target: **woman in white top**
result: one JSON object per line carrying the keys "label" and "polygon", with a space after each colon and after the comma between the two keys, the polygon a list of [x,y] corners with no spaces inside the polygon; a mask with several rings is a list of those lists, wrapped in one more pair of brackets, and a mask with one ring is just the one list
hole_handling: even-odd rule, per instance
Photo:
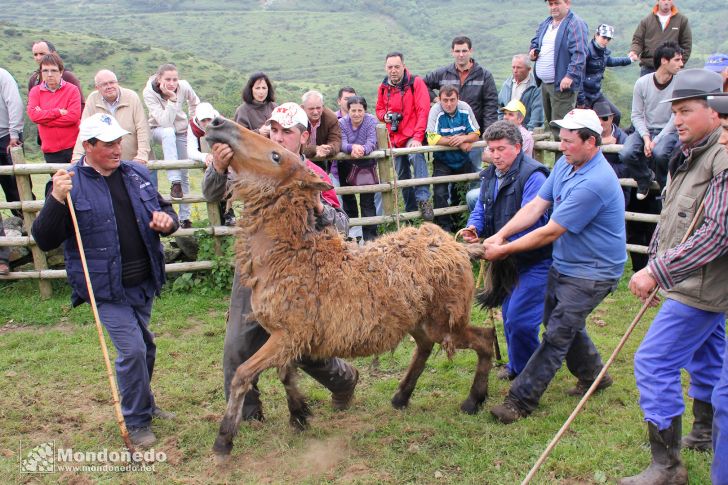
{"label": "woman in white top", "polygon": [[[149,123],[154,142],[162,145],[164,160],[178,160],[187,158],[187,132],[188,118],[183,107],[186,101],[190,118],[194,117],[197,106],[200,102],[198,97],[187,81],[179,79],[178,71],[174,64],[162,64],[156,74],[150,77],[143,92],[143,98],[149,112]],[[179,200],[190,191],[188,172],[186,169],[172,169],[167,171],[167,176],[171,185],[170,192],[172,199]],[[189,204],[180,204],[179,213],[180,226],[184,228],[191,227],[190,216],[191,212]]]}

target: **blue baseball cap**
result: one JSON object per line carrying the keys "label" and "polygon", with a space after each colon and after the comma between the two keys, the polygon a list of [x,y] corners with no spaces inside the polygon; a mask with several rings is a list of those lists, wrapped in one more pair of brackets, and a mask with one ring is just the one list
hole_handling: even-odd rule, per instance
{"label": "blue baseball cap", "polygon": [[728,54],[715,53],[717,54],[710,55],[705,63],[704,68],[713,71],[717,72],[721,72],[728,67]]}

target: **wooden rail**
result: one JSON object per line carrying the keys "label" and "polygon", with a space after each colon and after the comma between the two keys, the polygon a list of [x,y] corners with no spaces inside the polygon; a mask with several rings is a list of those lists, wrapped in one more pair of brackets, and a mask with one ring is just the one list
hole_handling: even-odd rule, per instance
{"label": "wooden rail", "polygon": [[[442,183],[476,181],[479,177],[477,173],[404,180],[396,180],[393,157],[416,153],[429,153],[458,149],[444,146],[427,146],[412,148],[388,148],[388,136],[383,124],[377,127],[378,148],[368,157],[377,160],[380,183],[373,185],[335,188],[338,195],[381,192],[383,198],[384,216],[350,218],[350,226],[375,225],[415,219],[421,216],[419,212],[402,212],[395,205],[395,188]],[[19,209],[23,212],[24,226],[28,234],[33,221],[43,206],[43,200],[33,200],[30,182],[31,175],[44,174],[51,175],[61,168],[68,168],[68,164],[26,164],[21,147],[11,149],[13,166],[0,166],[0,175],[14,175],[16,179],[22,200],[18,202],[0,202],[0,209]],[[48,269],[45,255],[36,245],[32,236],[12,237],[0,237],[0,246],[21,246],[30,248],[33,259],[34,270],[13,272],[5,276],[0,276],[0,280],[11,280],[38,279],[41,296],[47,299],[51,294],[50,280],[66,278],[66,271],[61,269]],[[237,232],[236,228],[221,225],[222,216],[218,203],[209,203],[199,194],[191,194],[179,200],[170,200],[171,204],[190,203],[205,203],[210,225],[204,228],[180,229],[171,236],[191,236],[200,231],[215,237],[216,254],[220,254],[220,238],[232,236]],[[150,161],[147,166],[151,170],[180,168],[204,170],[206,166],[201,162],[186,160],[172,161]],[[212,261],[197,261],[167,264],[165,268],[168,273],[211,270]],[[559,143],[545,140],[548,135],[535,134],[535,157],[543,161],[545,152],[556,152],[559,148]],[[625,212],[625,220],[656,223],[658,215]],[[458,214],[468,210],[465,205],[434,209],[435,215]],[[627,251],[646,254],[647,247],[628,244]],[[608,145],[601,148],[604,153],[617,153],[622,145]],[[620,179],[621,186],[636,187],[636,183],[631,179]],[[334,160],[351,160],[351,156],[342,153],[330,158]],[[474,147],[484,147],[486,142],[480,141],[473,144]]]}

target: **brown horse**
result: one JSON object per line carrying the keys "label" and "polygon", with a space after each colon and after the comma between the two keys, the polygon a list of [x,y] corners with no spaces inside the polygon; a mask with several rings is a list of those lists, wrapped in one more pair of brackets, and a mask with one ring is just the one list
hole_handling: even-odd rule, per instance
{"label": "brown horse", "polygon": [[304,398],[296,388],[292,362],[303,355],[316,358],[369,356],[394,349],[408,333],[415,339],[416,347],[411,363],[392,400],[394,408],[405,408],[435,343],[440,343],[450,357],[457,348],[471,348],[478,354],[476,373],[468,397],[461,405],[462,411],[472,414],[477,412],[486,398],[493,345],[493,329],[470,326],[470,313],[475,289],[470,257],[482,257],[482,246],[478,244],[468,246],[455,242],[452,236],[432,224],[407,228],[380,237],[362,247],[346,241],[332,228],[316,231],[313,210],[321,191],[332,188],[304,165],[300,157],[268,139],[225,119],[217,118],[207,128],[208,142],[230,144],[234,153],[230,166],[236,175],[235,195],[245,203],[238,225],[241,229],[236,250],[243,284],[252,289],[252,307],[256,318],[270,334],[270,338],[256,354],[238,368],[232,381],[229,401],[213,449],[218,460],[225,460],[231,452],[233,439],[241,420],[241,405],[254,377],[266,369],[276,366],[286,389],[292,425],[304,429],[309,413]]}

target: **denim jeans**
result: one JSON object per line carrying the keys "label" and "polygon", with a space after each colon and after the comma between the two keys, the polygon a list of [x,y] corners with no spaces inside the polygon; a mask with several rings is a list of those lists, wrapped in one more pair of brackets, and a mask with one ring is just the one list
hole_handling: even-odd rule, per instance
{"label": "denim jeans", "polygon": [[565,359],[569,371],[580,380],[593,382],[603,366],[600,355],[586,331],[586,318],[607,295],[615,290],[619,279],[598,281],[561,275],[553,265],[548,274],[543,320],[546,327],[541,343],[529,360],[523,370],[514,381],[509,392],[509,397],[517,401],[521,408],[530,413],[535,409],[542,395]]}
{"label": "denim jeans", "polygon": [[[459,205],[460,199],[457,189],[456,183],[440,183],[433,186],[434,197],[433,195],[434,208],[443,208],[449,205]],[[433,163],[433,177],[472,173],[473,169],[471,163],[467,162],[460,167],[455,169],[442,162],[435,160]],[[443,215],[435,217],[435,223],[445,230],[451,232],[453,231],[453,219],[451,215]]]}
{"label": "denim jeans", "polygon": [[[424,154],[419,153],[417,154],[403,155],[395,157],[395,166],[397,173],[398,180],[405,180],[415,178],[424,178],[428,177],[428,173],[427,166]],[[409,212],[418,211],[418,203],[429,200],[430,194],[428,185],[422,185],[420,186],[402,188],[402,194],[405,204],[405,211]],[[410,165],[411,164],[414,170],[414,177]]]}
{"label": "denim jeans", "polygon": [[466,195],[466,202],[469,210],[471,213],[474,209],[478,201],[480,193],[480,187],[469,190]]}
{"label": "denim jeans", "polygon": [[134,427],[146,426],[150,423],[155,405],[150,385],[155,362],[156,350],[154,335],[148,328],[151,315],[154,292],[152,285],[146,283],[138,286],[124,289],[125,303],[98,302],[99,315],[117,351],[115,363],[116,372],[121,399],[122,412],[127,426]]}
{"label": "denim jeans", "polygon": [[[10,248],[6,246],[0,246],[0,263],[9,263]],[[0,214],[0,237],[4,237],[5,233],[2,218],[2,214]]]}
{"label": "denim jeans", "polygon": [[640,396],[640,404],[646,420],[656,425],[659,430],[668,429],[674,417],[682,415],[685,409],[681,381],[681,369],[686,369],[690,376],[689,396],[704,402],[711,402],[711,396],[720,376],[725,348],[725,326],[726,318],[724,313],[701,310],[668,298],[663,304],[634,356],[634,372]]}
{"label": "denim jeans", "polygon": [[[678,137],[677,133],[672,133],[663,137],[653,149],[651,159],[647,158],[644,153],[644,142],[639,133],[635,131],[626,140],[622,149],[619,154],[622,163],[625,164],[631,177],[634,178],[638,185],[638,190],[649,186],[653,170],[657,181],[661,187],[664,187],[667,175],[667,166],[673,151],[678,141]],[[656,129],[649,132],[652,139],[656,137],[660,131]]]}
{"label": "denim jeans", "polygon": [[[176,133],[173,128],[169,127],[166,128],[158,127],[152,130],[153,141],[162,145],[164,160],[178,160],[187,158],[186,137],[186,133]],[[190,192],[190,185],[187,169],[171,169],[166,171],[168,180],[171,184],[179,182],[181,183],[183,195],[188,195]],[[190,220],[191,210],[189,204],[180,204],[178,213],[180,222],[186,220]]]}

